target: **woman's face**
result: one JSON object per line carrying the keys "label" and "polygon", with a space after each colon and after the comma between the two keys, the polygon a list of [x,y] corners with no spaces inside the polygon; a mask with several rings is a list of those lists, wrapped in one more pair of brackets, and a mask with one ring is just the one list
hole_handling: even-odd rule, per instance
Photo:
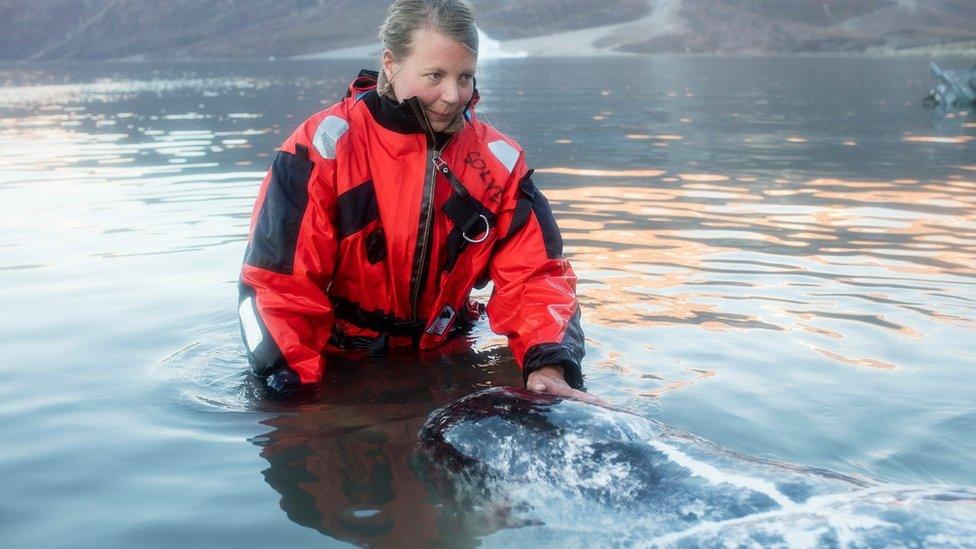
{"label": "woman's face", "polygon": [[477,59],[475,55],[462,44],[429,27],[415,31],[413,36],[412,53],[396,62],[388,49],[383,53],[383,67],[398,102],[416,96],[424,108],[434,131],[443,131],[470,100],[474,90],[474,77]]}

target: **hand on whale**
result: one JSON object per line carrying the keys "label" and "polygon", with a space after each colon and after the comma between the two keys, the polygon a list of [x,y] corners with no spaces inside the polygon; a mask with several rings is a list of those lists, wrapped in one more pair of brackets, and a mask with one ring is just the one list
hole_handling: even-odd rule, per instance
{"label": "hand on whale", "polygon": [[560,397],[570,398],[593,404],[606,405],[606,402],[598,397],[570,387],[564,378],[564,374],[561,368],[557,366],[545,366],[530,373],[526,381],[526,388],[532,391]]}
{"label": "hand on whale", "polygon": [[432,413],[420,431],[415,464],[418,474],[440,499],[441,506],[474,523],[491,526],[485,546],[521,545],[726,546],[965,546],[976,537],[976,489],[939,486],[898,486],[823,470],[742,455],[639,415],[524,390],[493,388],[474,393]]}

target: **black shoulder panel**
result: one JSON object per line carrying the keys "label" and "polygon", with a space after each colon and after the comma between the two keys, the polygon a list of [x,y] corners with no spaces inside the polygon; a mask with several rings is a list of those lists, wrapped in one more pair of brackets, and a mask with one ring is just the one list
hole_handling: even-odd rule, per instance
{"label": "black shoulder panel", "polygon": [[518,233],[525,225],[532,210],[532,199],[534,196],[535,190],[534,186],[530,187],[524,187],[525,182],[530,179],[534,170],[529,170],[523,177],[519,184],[520,193],[517,199],[516,205],[508,231],[501,241],[508,240]]}
{"label": "black shoulder panel", "polygon": [[520,183],[520,189],[531,201],[532,209],[541,228],[547,254],[550,259],[563,257],[563,243],[559,229],[549,203],[545,197],[531,181],[531,171]]}
{"label": "black shoulder panel", "polygon": [[378,207],[373,181],[367,181],[337,196],[338,238],[342,239],[362,229],[372,221],[379,217]]}
{"label": "black shoulder panel", "polygon": [[271,170],[271,178],[245,258],[247,264],[260,268],[284,274],[291,274],[294,267],[294,260],[301,223],[308,204],[308,186],[311,175],[313,164],[307,155],[307,148],[299,146],[295,155],[283,150],[278,152]]}

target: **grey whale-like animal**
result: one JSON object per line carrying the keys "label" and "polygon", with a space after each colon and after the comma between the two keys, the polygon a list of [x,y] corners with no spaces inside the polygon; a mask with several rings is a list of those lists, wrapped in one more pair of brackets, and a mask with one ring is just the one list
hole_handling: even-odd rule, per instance
{"label": "grey whale-like animal", "polygon": [[976,490],[933,486],[893,486],[867,479],[741,455],[659,423],[630,413],[515,389],[493,388],[474,393],[432,413],[419,434],[417,466],[445,500],[460,501],[470,509],[481,511],[487,521],[506,523],[485,544],[568,544],[710,546],[717,545],[748,546],[972,546],[976,537]]}

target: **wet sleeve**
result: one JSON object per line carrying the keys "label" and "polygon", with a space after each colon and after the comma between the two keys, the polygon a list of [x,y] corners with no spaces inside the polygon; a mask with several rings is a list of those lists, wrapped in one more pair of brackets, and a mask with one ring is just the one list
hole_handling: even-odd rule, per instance
{"label": "wet sleeve", "polygon": [[522,368],[524,381],[534,371],[546,365],[561,365],[567,383],[574,388],[582,388],[584,382],[580,363],[584,355],[584,338],[580,323],[580,310],[575,291],[577,278],[564,254],[561,235],[548,201],[532,182],[532,172],[525,168],[522,158],[516,164],[498,223],[500,237],[493,254],[489,269],[494,288],[486,309],[492,330],[508,337],[510,347],[516,360]]}
{"label": "wet sleeve", "polygon": [[241,330],[251,368],[258,377],[265,378],[286,369],[296,374],[303,384],[320,380],[325,365],[322,352],[330,336],[334,320],[332,306],[325,292],[331,280],[337,253],[334,223],[335,197],[334,160],[323,158],[315,149],[309,136],[300,128],[282,146],[262,183],[252,216],[248,243],[239,283],[239,314]]}

